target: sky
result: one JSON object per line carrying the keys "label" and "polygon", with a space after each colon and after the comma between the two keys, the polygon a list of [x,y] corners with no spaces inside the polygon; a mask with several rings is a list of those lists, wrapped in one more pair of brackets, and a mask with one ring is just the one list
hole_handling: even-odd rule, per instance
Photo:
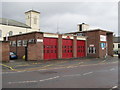
{"label": "sky", "polygon": [[116,36],[118,33],[118,3],[116,2],[2,2],[2,17],[11,19],[25,23],[25,16],[24,12],[25,12],[32,9],[37,11],[40,12],[40,30],[44,32],[51,32],[56,33],[58,30],[60,33],[73,32],[78,31],[77,29],[77,25],[83,23],[89,24],[90,25],[90,29],[94,29],[97,28],[101,29],[115,32]]}

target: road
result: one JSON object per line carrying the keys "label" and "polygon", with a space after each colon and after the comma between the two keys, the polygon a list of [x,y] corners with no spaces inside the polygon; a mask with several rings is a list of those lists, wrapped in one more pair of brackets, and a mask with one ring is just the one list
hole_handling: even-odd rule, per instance
{"label": "road", "polygon": [[64,61],[62,64],[61,62],[53,65],[47,65],[47,67],[41,68],[43,69],[36,67],[37,68],[22,71],[10,72],[6,72],[2,73],[3,79],[3,88],[110,88],[118,86],[118,63],[117,58],[113,58],[115,59],[98,60],[82,61],[77,60],[75,61],[68,61],[70,60]]}

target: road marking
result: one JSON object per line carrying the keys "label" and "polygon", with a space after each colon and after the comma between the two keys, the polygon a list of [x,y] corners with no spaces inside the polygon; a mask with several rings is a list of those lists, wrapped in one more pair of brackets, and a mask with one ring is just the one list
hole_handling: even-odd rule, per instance
{"label": "road marking", "polygon": [[57,76],[55,77],[49,78],[41,80],[38,80],[34,81],[36,80],[30,81],[25,81],[13,82],[8,82],[8,84],[20,84],[29,83],[33,83],[46,81],[58,78],[61,76]]}
{"label": "road marking", "polygon": [[106,60],[102,61],[99,63],[104,63]]}
{"label": "road marking", "polygon": [[118,87],[119,86],[115,86],[111,88],[113,88],[113,89]]}
{"label": "road marking", "polygon": [[34,83],[39,81],[20,81],[18,82],[8,82],[8,84],[17,84],[28,83]]}
{"label": "road marking", "polygon": [[13,68],[9,66],[4,64],[0,64],[1,65],[10,69],[11,70],[16,70],[14,69]]}
{"label": "road marking", "polygon": [[92,73],[94,72],[87,72],[89,73],[85,73],[82,75],[87,75]]}
{"label": "road marking", "polygon": [[109,70],[111,71],[116,70],[114,69],[116,68],[112,68],[112,69]]}
{"label": "road marking", "polygon": [[55,77],[49,78],[47,79],[39,80],[40,82],[50,80],[55,79],[60,77],[61,76],[57,76]]}
{"label": "road marking", "polygon": [[[12,73],[21,72],[26,72],[37,71],[50,70],[59,69],[68,68],[72,68],[82,66],[91,66],[92,65],[93,66],[107,64],[105,63],[98,63],[100,64],[96,64],[82,65],[73,65],[72,67],[66,66],[59,67],[53,68],[55,67],[51,68],[42,68],[38,67],[36,68],[32,68],[21,70],[15,69],[13,70],[17,72],[3,72],[2,74]],[[113,63],[108,63],[111,64]],[[116,61],[115,63],[117,63]]]}
{"label": "road marking", "polygon": [[71,76],[69,77],[74,76],[81,76],[81,74],[74,74],[72,75],[65,75],[62,77],[68,77]]}
{"label": "road marking", "polygon": [[118,87],[119,86],[114,86],[109,90],[117,89]]}
{"label": "road marking", "polygon": [[81,62],[78,64],[83,64],[85,62]]}

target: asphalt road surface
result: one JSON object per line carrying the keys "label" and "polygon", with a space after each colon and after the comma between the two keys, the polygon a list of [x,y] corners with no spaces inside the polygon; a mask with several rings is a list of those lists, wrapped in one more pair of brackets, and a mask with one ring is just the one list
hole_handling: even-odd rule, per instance
{"label": "asphalt road surface", "polygon": [[113,58],[115,59],[98,60],[82,61],[75,60],[77,61],[67,61],[59,64],[58,62],[56,65],[46,65],[50,67],[48,67],[40,69],[36,68],[23,71],[11,72],[6,72],[2,73],[3,83],[3,88],[108,88],[117,87],[118,85],[118,63],[117,58]]}

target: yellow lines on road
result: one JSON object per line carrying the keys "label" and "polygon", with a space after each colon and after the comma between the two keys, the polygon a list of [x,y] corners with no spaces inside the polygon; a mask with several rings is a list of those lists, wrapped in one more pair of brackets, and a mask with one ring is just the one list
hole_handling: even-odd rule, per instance
{"label": "yellow lines on road", "polygon": [[4,64],[0,64],[1,65],[8,68],[13,71],[14,70],[16,69],[13,69],[13,68],[9,66]]}
{"label": "yellow lines on road", "polygon": [[29,68],[21,70],[19,69],[20,70],[16,69],[15,71],[29,71],[36,70],[40,70],[49,69],[50,66],[54,66],[58,64],[61,64],[66,62],[68,61],[61,61],[63,62],[58,62],[54,64],[49,64],[42,67]]}
{"label": "yellow lines on road", "polygon": [[15,65],[18,66],[30,66],[30,64],[25,64],[23,65]]}

